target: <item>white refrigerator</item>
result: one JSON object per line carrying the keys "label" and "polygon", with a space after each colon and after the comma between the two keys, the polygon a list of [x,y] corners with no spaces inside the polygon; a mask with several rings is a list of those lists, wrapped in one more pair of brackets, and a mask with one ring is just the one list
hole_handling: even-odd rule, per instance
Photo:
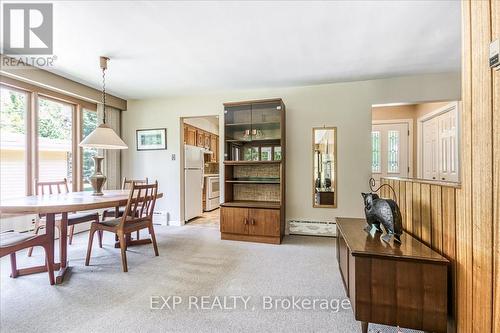
{"label": "white refrigerator", "polygon": [[203,212],[202,202],[203,188],[203,184],[204,152],[203,148],[189,145],[185,145],[185,150],[184,154],[185,162],[184,166],[185,188],[185,221],[187,221],[198,216],[201,216]]}

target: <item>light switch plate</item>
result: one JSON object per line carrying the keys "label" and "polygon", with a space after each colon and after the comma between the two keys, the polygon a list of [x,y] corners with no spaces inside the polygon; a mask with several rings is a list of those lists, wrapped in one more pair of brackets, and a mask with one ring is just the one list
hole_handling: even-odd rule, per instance
{"label": "light switch plate", "polygon": [[176,160],[176,155],[174,154],[171,155],[171,160],[174,161]]}

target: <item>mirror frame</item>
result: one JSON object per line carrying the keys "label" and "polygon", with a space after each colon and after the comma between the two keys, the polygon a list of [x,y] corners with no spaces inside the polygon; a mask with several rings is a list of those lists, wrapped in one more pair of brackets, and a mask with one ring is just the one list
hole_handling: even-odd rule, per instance
{"label": "mirror frame", "polygon": [[[312,130],[312,174],[313,172],[312,179],[312,204],[313,208],[337,208],[338,202],[338,193],[337,188],[338,176],[337,167],[338,169],[337,156],[337,126],[324,126],[322,127],[313,127]],[[334,182],[333,186],[334,194],[334,205],[320,205],[315,203],[315,179],[314,170],[315,156],[314,152],[315,146],[315,130],[333,130],[334,132]]]}

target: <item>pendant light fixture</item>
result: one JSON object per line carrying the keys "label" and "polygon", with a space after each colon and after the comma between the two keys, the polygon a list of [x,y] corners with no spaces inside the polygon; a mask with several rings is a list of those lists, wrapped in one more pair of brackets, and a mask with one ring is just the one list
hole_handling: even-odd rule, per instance
{"label": "pendant light fixture", "polygon": [[[80,142],[79,146],[86,148],[109,149],[115,150],[118,149],[127,149],[128,147],[112,128],[109,127],[106,123],[106,96],[105,73],[109,58],[101,56],[100,59],[100,66],[102,70],[102,77],[103,81],[102,96],[103,118],[103,123],[100,125],[85,138]],[[99,156],[93,156],[95,168],[94,174],[90,177],[90,181],[94,190],[93,195],[103,195],[102,188],[106,181],[106,177],[102,172],[102,162],[105,157]]]}

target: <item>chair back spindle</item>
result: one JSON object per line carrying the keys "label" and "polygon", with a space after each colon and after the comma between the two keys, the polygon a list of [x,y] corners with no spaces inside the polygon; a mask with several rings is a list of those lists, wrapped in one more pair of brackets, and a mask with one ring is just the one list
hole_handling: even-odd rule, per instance
{"label": "chair back spindle", "polygon": [[154,209],[156,201],[158,189],[158,181],[152,184],[138,184],[132,181],[132,186],[126,208],[120,223],[123,226],[130,223],[135,223],[149,220],[152,221]]}
{"label": "chair back spindle", "polygon": [[63,180],[57,181],[49,181],[41,182],[36,179],[35,180],[35,194],[37,195],[42,194],[40,195],[51,194],[56,194],[69,193],[69,189],[67,180],[65,177]]}
{"label": "chair back spindle", "polygon": [[148,184],[148,180],[147,176],[145,179],[128,179],[125,177],[124,176],[122,183],[122,190],[130,189],[132,187],[132,183],[141,184]]}

